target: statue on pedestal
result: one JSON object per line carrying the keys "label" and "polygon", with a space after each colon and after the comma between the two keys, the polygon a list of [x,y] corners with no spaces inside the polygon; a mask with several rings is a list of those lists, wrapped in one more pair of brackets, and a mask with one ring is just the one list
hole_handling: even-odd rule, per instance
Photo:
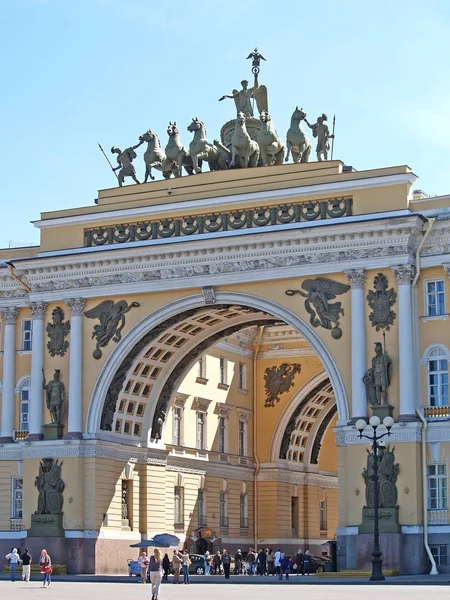
{"label": "statue on pedestal", "polygon": [[366,373],[363,379],[366,389],[367,400],[372,407],[389,405],[388,396],[388,389],[390,385],[392,377],[392,360],[389,356],[386,350],[380,342],[375,342],[375,355],[372,359],[372,365]]}
{"label": "statue on pedestal", "polygon": [[43,388],[46,393],[46,404],[51,416],[51,422],[55,424],[61,424],[64,413],[65,391],[65,386],[60,380],[60,369],[55,369],[53,380],[47,384],[44,375],[43,378]]}

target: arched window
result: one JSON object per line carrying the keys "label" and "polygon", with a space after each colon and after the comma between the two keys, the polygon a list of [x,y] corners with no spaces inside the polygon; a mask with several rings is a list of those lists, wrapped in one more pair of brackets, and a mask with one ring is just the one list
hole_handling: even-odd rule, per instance
{"label": "arched window", "polygon": [[440,348],[433,348],[428,355],[428,392],[429,404],[431,407],[438,406],[448,406],[448,365],[447,354]]}
{"label": "arched window", "polygon": [[30,391],[31,379],[27,377],[22,383],[20,389],[20,431],[29,431],[29,409]]}

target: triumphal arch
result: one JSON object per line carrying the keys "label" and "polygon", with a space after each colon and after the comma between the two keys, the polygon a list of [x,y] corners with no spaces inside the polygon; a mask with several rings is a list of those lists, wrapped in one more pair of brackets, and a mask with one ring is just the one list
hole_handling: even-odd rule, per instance
{"label": "triumphal arch", "polygon": [[[279,547],[292,554],[300,548],[322,556],[327,541],[336,540],[339,569],[369,568],[374,514],[373,465],[354,423],[360,418],[393,416],[395,423],[380,457],[379,484],[380,527],[384,566],[407,573],[427,571],[429,554],[445,570],[448,532],[447,467],[449,452],[447,274],[450,263],[450,240],[445,218],[449,197],[429,197],[413,188],[417,176],[405,165],[359,171],[332,156],[333,131],[324,113],[313,124],[292,99],[292,121],[285,140],[274,128],[266,87],[258,82],[261,54],[252,52],[253,81],[228,95],[230,117],[217,140],[208,141],[202,120],[169,125],[167,147],[150,128],[125,150],[113,147],[107,159],[117,156],[115,187],[100,191],[95,205],[40,214],[40,247],[2,250],[0,282],[1,338],[0,551],[27,546],[36,554],[43,546],[71,572],[124,572],[131,545],[163,532],[174,533],[191,552]],[[179,140],[193,135],[189,148]],[[288,150],[294,162],[284,161]]]}

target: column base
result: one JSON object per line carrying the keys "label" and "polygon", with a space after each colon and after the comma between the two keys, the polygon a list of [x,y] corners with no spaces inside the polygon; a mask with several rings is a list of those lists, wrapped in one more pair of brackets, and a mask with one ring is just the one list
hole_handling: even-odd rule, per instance
{"label": "column base", "polygon": [[419,418],[414,414],[401,414],[403,415],[399,415],[398,422],[415,422],[419,421]]}
{"label": "column base", "polygon": [[82,433],[80,432],[67,432],[63,437],[63,439],[69,440],[73,440],[82,439]]}
{"label": "column base", "polygon": [[9,436],[4,436],[0,437],[0,444],[8,443],[12,443],[14,441],[13,437]]}
{"label": "column base", "polygon": [[43,434],[32,434],[30,433],[25,439],[24,441],[39,441],[43,440],[44,437]]}

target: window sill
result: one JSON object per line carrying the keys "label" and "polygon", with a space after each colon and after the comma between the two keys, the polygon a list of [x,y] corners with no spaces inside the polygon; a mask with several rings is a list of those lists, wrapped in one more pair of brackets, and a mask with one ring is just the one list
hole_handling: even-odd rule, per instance
{"label": "window sill", "polygon": [[226,391],[228,390],[230,386],[228,384],[220,383],[217,385],[218,389],[220,389]]}
{"label": "window sill", "polygon": [[245,395],[248,395],[248,390],[243,388],[238,388],[238,392]]}
{"label": "window sill", "polygon": [[429,321],[435,321],[440,320],[444,321],[448,320],[449,315],[447,314],[441,314],[443,315],[428,316],[424,316],[420,317],[421,321],[425,323]]}
{"label": "window sill", "polygon": [[196,383],[203,385],[205,385],[207,384],[209,380],[205,378],[201,377],[197,377],[196,379]]}
{"label": "window sill", "polygon": [[32,354],[32,350],[18,350],[17,353],[19,356],[26,355],[30,355]]}

